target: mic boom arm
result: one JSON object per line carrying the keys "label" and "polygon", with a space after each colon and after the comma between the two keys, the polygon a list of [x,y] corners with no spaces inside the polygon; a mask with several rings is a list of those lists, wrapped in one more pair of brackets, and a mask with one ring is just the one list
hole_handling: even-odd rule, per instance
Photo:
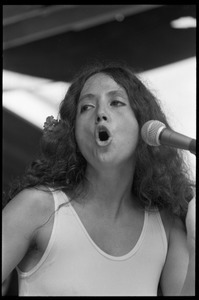
{"label": "mic boom arm", "polygon": [[192,153],[196,155],[196,140],[194,139],[192,139],[182,134],[180,134],[174,131],[172,131],[166,128],[163,128],[159,135],[159,139],[161,144],[164,145],[172,146],[178,148],[188,150]]}

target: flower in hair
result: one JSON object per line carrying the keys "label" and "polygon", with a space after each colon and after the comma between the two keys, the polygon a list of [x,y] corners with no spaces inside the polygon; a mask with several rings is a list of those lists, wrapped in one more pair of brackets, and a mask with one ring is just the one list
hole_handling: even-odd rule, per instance
{"label": "flower in hair", "polygon": [[45,133],[48,132],[52,132],[54,130],[55,126],[59,124],[59,121],[52,116],[48,116],[46,119],[46,120],[43,127],[44,127],[44,131]]}

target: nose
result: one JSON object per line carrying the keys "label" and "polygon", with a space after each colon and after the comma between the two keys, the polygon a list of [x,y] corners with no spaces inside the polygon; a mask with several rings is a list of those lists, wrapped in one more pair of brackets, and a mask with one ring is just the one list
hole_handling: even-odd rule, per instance
{"label": "nose", "polygon": [[105,113],[98,113],[96,119],[96,123],[100,123],[102,121],[108,121],[108,118]]}
{"label": "nose", "polygon": [[109,112],[108,108],[107,101],[106,97],[104,97],[102,96],[99,100],[97,104],[96,111],[96,124],[100,123],[101,122],[105,122],[109,121]]}

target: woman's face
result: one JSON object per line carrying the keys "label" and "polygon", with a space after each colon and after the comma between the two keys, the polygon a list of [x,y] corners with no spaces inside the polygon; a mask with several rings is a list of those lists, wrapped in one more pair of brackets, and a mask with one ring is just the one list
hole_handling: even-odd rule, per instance
{"label": "woman's face", "polygon": [[107,75],[102,73],[98,73],[89,78],[86,82],[81,92],[78,104],[76,119],[75,133],[78,146],[82,154],[89,164],[96,167],[116,166],[117,165],[128,161],[132,159],[138,142],[138,134],[139,130],[138,123],[133,112],[125,89],[116,83],[112,78]]}

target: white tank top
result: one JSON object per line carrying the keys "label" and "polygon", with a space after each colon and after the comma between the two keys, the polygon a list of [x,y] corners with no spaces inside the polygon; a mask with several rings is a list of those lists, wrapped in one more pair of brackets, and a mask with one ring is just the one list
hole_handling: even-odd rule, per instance
{"label": "white tank top", "polygon": [[[54,223],[50,239],[47,247],[41,259],[36,266],[27,272],[22,272],[17,267],[19,286],[19,296],[157,296],[157,290],[161,272],[165,262],[167,251],[167,239],[160,215],[158,211],[150,212],[145,211],[144,223],[141,234],[136,244],[130,252],[122,256],[113,256],[106,253],[101,249],[97,245],[91,238],[72,205],[68,203],[57,210],[54,217]],[[55,203],[55,211],[61,203],[68,202],[67,196],[61,191],[54,191],[53,195]]]}

